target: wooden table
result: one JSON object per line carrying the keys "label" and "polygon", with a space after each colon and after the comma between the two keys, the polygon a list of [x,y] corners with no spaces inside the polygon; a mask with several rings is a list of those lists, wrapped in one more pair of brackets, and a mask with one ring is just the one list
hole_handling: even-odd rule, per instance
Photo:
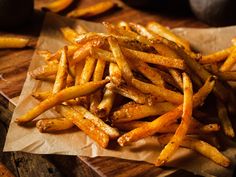
{"label": "wooden table", "polygon": [[[95,177],[100,176],[156,176],[166,170],[166,169],[157,168],[150,164],[142,162],[136,162],[108,157],[88,158],[82,157],[78,158],[73,156],[49,155],[35,155],[19,152],[2,153],[2,149],[4,144],[7,128],[9,124],[14,106],[8,101],[13,98],[19,96],[24,82],[29,64],[35,48],[24,49],[0,50],[0,176],[5,176],[1,173],[3,172],[7,173],[7,167],[15,176],[22,177],[29,177],[34,176],[36,177],[67,176],[71,177],[76,176],[80,177],[93,176]],[[149,21],[157,21],[172,28],[175,27],[208,27],[207,25],[195,19],[191,14],[187,16],[178,16],[171,14],[149,11],[142,11],[123,5],[122,9],[111,11],[99,16],[87,19],[96,22],[108,21],[114,23],[115,23],[121,20],[131,22],[135,22],[143,24],[147,23]],[[36,10],[31,22],[23,27],[14,30],[10,32],[0,32],[3,33],[11,33],[11,34],[27,36],[32,39],[32,44],[36,44],[43,21],[44,13],[39,10],[48,0],[35,0],[35,7]],[[101,0],[87,0],[85,1],[74,1],[73,6],[79,5],[82,8],[98,2]],[[169,176],[193,176],[193,174],[180,170]]]}

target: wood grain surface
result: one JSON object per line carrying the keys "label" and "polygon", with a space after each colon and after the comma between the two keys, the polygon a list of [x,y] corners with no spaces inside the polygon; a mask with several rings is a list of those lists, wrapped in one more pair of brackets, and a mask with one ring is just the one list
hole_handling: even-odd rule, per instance
{"label": "wood grain surface", "polygon": [[[18,177],[53,177],[59,177],[63,176],[74,177],[74,176],[79,177],[118,176],[122,177],[139,176],[156,176],[170,172],[173,172],[173,169],[165,168],[166,169],[157,168],[153,165],[143,162],[137,162],[109,157],[104,157],[90,158],[82,157],[78,158],[74,156],[50,155],[36,155],[19,152],[2,153],[2,149],[4,144],[7,130],[11,117],[13,109],[8,108],[15,108],[9,101],[9,99],[19,96],[26,77],[27,71],[29,65],[34,51],[34,47],[30,48],[9,50],[0,50],[0,135],[0,177],[7,173],[12,174]],[[145,24],[149,21],[157,21],[172,28],[175,27],[208,27],[207,25],[197,20],[190,14],[186,16],[156,12],[157,11],[145,11],[133,8],[123,4],[121,9],[116,9],[101,15],[87,19],[86,20],[97,22],[107,21],[115,23],[121,20],[131,22],[135,22]],[[44,13],[40,11],[41,7],[53,0],[35,0],[35,12],[30,22],[22,27],[8,31],[0,31],[0,33],[15,35],[27,36],[31,39],[33,46],[37,41],[43,21]],[[85,7],[101,1],[102,0],[86,0],[82,1],[74,0],[73,4],[60,15],[63,15],[76,6]],[[168,176],[194,176],[194,175],[183,170],[179,170]]]}

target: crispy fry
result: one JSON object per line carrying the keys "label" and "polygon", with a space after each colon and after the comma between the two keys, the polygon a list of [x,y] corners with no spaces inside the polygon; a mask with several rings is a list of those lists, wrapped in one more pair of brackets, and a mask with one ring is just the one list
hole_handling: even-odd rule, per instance
{"label": "crispy fry", "polygon": [[23,48],[27,46],[28,46],[28,45],[30,41],[28,38],[19,37],[9,36],[0,36],[0,49],[9,48]]}
{"label": "crispy fry", "polygon": [[75,65],[75,85],[79,85],[82,79],[81,78],[82,74],[85,64],[85,60],[83,60],[79,62]]}
{"label": "crispy fry", "polygon": [[236,81],[236,72],[234,71],[230,71],[222,72],[218,71],[217,73],[213,73],[222,80],[229,81]]}
{"label": "crispy fry", "polygon": [[153,54],[139,51],[125,48],[122,48],[122,52],[123,52],[125,56],[132,59],[133,58],[139,59],[145,62],[159,65],[171,68],[174,68],[183,70],[184,68],[184,64],[182,60],[181,59],[166,57],[157,54]]}
{"label": "crispy fry", "polygon": [[122,75],[121,71],[118,66],[118,65],[114,63],[110,63],[109,67],[110,79],[112,83],[116,85],[120,85],[122,81]]}
{"label": "crispy fry", "polygon": [[64,88],[66,87],[66,81],[68,73],[68,64],[67,51],[67,47],[65,46],[61,53],[61,57],[58,65],[58,69],[55,81],[53,88],[53,94],[57,93],[58,92]]}
{"label": "crispy fry", "polygon": [[232,68],[236,61],[236,47],[234,47],[233,51],[232,51],[223,64],[220,68],[219,70],[222,72],[228,71]]}
{"label": "crispy fry", "polygon": [[175,104],[181,104],[183,101],[183,95],[177,92],[172,91],[162,87],[147,83],[140,81],[136,79],[132,79],[132,85],[144,93],[148,93],[154,95],[154,96],[163,98],[163,99]]}
{"label": "crispy fry", "polygon": [[182,89],[183,89],[183,84],[181,75],[177,70],[173,69],[169,69],[169,72],[175,81],[178,86]]}
{"label": "crispy fry", "polygon": [[60,29],[61,33],[62,32],[64,38],[71,43],[74,44],[76,43],[76,39],[79,34],[73,29],[69,27],[63,27],[61,28]]}
{"label": "crispy fry", "polygon": [[89,81],[90,81],[91,78],[93,74],[95,67],[96,63],[96,59],[92,57],[88,56],[86,59],[84,67],[82,71],[80,80],[80,84],[83,84]]}
{"label": "crispy fry", "polygon": [[[93,81],[98,81],[102,80],[104,74],[106,63],[104,60],[100,59],[98,59],[96,65],[93,76]],[[101,90],[96,91],[94,94],[93,93],[90,97],[90,111],[93,113],[95,113],[98,106],[101,100],[102,93]]]}
{"label": "crispy fry", "polygon": [[230,120],[228,116],[227,110],[224,104],[219,100],[217,100],[217,104],[218,116],[220,120],[222,127],[223,130],[225,134],[226,135],[232,138],[236,135],[235,134]]}
{"label": "crispy fry", "polygon": [[150,22],[149,24],[148,22],[147,28],[152,31],[163,37],[180,45],[184,47],[185,49],[190,50],[190,45],[187,41],[182,38],[179,37],[172,32],[168,29],[160,24],[156,22]]}
{"label": "crispy fry", "polygon": [[108,51],[102,49],[96,48],[94,48],[92,49],[93,53],[92,51],[93,55],[97,58],[100,58],[105,61],[109,62],[116,63],[115,58],[114,58],[112,53]]}
{"label": "crispy fry", "polygon": [[78,8],[74,10],[67,14],[68,17],[78,18],[89,17],[95,16],[105,12],[117,6],[118,4],[116,2],[112,1],[103,1],[105,2],[101,2],[96,4],[95,5],[84,8]]}
{"label": "crispy fry", "polygon": [[69,120],[66,118],[46,118],[39,120],[36,124],[36,126],[40,132],[45,133],[55,132],[63,130],[66,130],[72,128],[74,125],[71,120]]}
{"label": "crispy fry", "polygon": [[118,43],[116,39],[111,37],[109,38],[108,39],[109,45],[118,66],[121,71],[122,74],[124,78],[128,84],[130,83],[132,78],[133,78],[133,75],[128,63],[123,55]]}
{"label": "crispy fry", "polygon": [[78,112],[72,108],[68,106],[59,105],[58,107],[57,105],[57,111],[63,116],[70,120],[86,134],[92,139],[98,143],[101,147],[106,148],[109,142],[109,137],[105,132],[101,130],[93,123],[89,120],[88,119],[84,119],[83,115]]}
{"label": "crispy fry", "polygon": [[[135,129],[123,135],[118,139],[118,143],[122,146],[126,145],[128,143],[133,142],[148,136],[155,134],[159,129],[165,125],[172,123],[175,120],[180,117],[183,110],[183,104],[182,104],[171,111],[170,111],[164,114],[153,121],[149,123],[145,126],[138,128]],[[209,77],[203,86],[203,87],[199,89],[199,90],[193,97],[193,107],[196,107],[201,104],[208,95],[212,90],[214,86],[215,82],[214,78],[212,76],[210,79]]]}
{"label": "crispy fry", "polygon": [[50,3],[49,3],[44,7],[43,8],[47,9],[53,12],[59,12],[63,10],[69,6],[73,1],[74,0],[56,0],[54,1]]}
{"label": "crispy fry", "polygon": [[156,103],[150,106],[148,105],[142,105],[132,102],[130,102],[124,105],[119,109],[114,112],[113,113],[111,117],[112,121],[115,122],[127,122],[132,120],[136,120],[151,116],[154,116],[161,115],[175,108],[176,107],[172,104],[168,102],[158,103]]}
{"label": "crispy fry", "polygon": [[58,69],[58,64],[53,63],[53,64],[44,65],[37,68],[32,71],[29,72],[29,74],[30,74],[32,78],[37,79],[38,79],[49,76],[56,74]]}
{"label": "crispy fry", "polygon": [[43,101],[26,113],[20,117],[16,119],[16,121],[18,124],[22,124],[28,122],[32,120],[45,111],[55,106],[56,105],[68,100],[78,97],[86,95],[91,93],[95,91],[105,85],[109,80],[102,80],[104,81],[93,82],[89,82],[85,84],[71,87],[65,88],[67,89],[62,90],[50,97]]}
{"label": "crispy fry", "polygon": [[193,102],[193,95],[192,84],[190,78],[186,75],[188,74],[183,73],[183,85],[184,93],[183,110],[182,119],[180,124],[175,133],[171,139],[161,152],[156,162],[155,163],[156,166],[161,166],[165,164],[171,156],[177,150],[184,138],[187,133],[191,121]]}
{"label": "crispy fry", "polygon": [[93,123],[99,128],[105,132],[111,139],[114,139],[118,137],[119,136],[119,132],[115,129],[110,126],[102,121],[102,120],[88,111],[88,110],[81,106],[73,106],[72,108],[74,109],[84,116],[85,118],[89,120]]}
{"label": "crispy fry", "polygon": [[211,54],[207,55],[203,55],[202,58],[198,61],[202,64],[206,64],[219,62],[225,60],[230,54],[233,50],[234,50],[235,46],[231,46],[233,47],[230,47],[226,49],[221,50]]}
{"label": "crispy fry", "polygon": [[33,97],[40,101],[42,101],[46,99],[47,98],[53,94],[49,91],[45,91],[43,92],[33,92],[32,95]]}

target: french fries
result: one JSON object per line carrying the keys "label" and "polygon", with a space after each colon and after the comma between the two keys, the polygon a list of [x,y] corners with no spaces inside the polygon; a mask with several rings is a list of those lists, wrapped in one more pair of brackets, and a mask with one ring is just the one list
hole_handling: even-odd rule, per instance
{"label": "french fries", "polygon": [[103,13],[116,6],[117,6],[117,3],[113,1],[103,1],[105,2],[101,2],[96,4],[92,6],[90,6],[86,8],[79,8],[79,7],[76,9],[67,14],[68,17],[80,18],[84,17],[88,17],[95,16],[99,14]]}
{"label": "french fries", "polygon": [[73,1],[74,0],[56,0],[48,4],[44,7],[43,8],[47,9],[53,12],[59,12],[63,10],[69,6]]}
{"label": "french fries", "polygon": [[[42,92],[43,88],[35,89],[32,95],[40,103],[14,121],[23,127],[30,121],[37,121],[36,126],[41,133],[63,133],[76,126],[103,148],[107,148],[110,141],[117,141],[120,146],[124,146],[128,144],[153,135],[157,136],[161,146],[165,145],[155,163],[156,166],[164,166],[179,147],[184,147],[193,149],[221,166],[226,167],[230,166],[230,160],[217,150],[220,146],[218,135],[221,130],[232,139],[235,135],[230,117],[236,113],[236,98],[232,89],[226,81],[236,81],[236,75],[234,71],[230,71],[235,59],[235,39],[232,40],[233,46],[208,55],[202,55],[192,51],[188,42],[174,34],[166,28],[155,22],[149,23],[146,27],[132,23],[121,22],[116,25],[104,22],[104,26],[108,33],[86,32],[85,28],[79,27],[75,30],[66,26],[60,29],[64,38],[71,43],[53,53],[46,50],[37,52],[46,63],[29,72],[33,79],[37,79],[39,83],[46,81],[53,82],[52,88]],[[99,13],[109,7],[113,6],[114,2],[107,1],[95,6],[84,10],[71,13],[72,15],[87,16],[87,12],[95,8],[91,15]],[[216,105],[219,120],[213,119],[210,111],[197,109],[204,103],[206,98],[217,103]],[[56,118],[45,117],[41,119],[36,119],[39,115],[52,108],[61,115]],[[217,97],[206,97],[212,92]],[[204,107],[207,107],[209,102],[207,100]]]}
{"label": "french fries", "polygon": [[28,46],[30,41],[28,38],[19,37],[9,36],[0,36],[0,49],[9,48],[23,48]]}

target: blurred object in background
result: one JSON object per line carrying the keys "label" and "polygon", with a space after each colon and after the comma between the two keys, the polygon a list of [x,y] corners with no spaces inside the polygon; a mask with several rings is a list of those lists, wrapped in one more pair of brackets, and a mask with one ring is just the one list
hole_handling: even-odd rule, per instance
{"label": "blurred object in background", "polygon": [[17,26],[19,26],[27,22],[32,17],[34,4],[34,0],[0,0],[0,29],[11,29]]}
{"label": "blurred object in background", "polygon": [[189,0],[190,5],[195,16],[201,20],[211,25],[216,26],[235,25],[236,23],[236,0]]}

